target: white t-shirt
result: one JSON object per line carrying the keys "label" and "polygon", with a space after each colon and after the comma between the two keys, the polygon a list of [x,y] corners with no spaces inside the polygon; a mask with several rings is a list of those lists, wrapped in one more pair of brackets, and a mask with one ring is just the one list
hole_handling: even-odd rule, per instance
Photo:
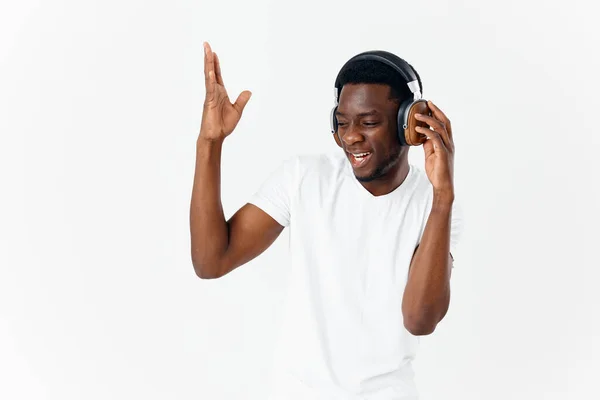
{"label": "white t-shirt", "polygon": [[[270,400],[393,400],[418,399],[411,366],[420,340],[405,329],[401,309],[402,299],[410,262],[423,233],[432,204],[432,186],[423,170],[411,164],[407,178],[399,187],[387,195],[373,197],[355,177],[350,164],[343,152],[331,154],[295,156],[282,163],[262,185],[249,201],[263,210],[283,226],[289,227],[291,266],[280,334],[273,365]],[[461,223],[459,209],[454,205],[451,232],[451,253],[456,246]]]}

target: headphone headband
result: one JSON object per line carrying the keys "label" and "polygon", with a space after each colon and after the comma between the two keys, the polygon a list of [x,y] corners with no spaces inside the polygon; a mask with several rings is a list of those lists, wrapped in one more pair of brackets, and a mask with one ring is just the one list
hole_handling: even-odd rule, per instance
{"label": "headphone headband", "polygon": [[414,96],[414,100],[422,99],[418,79],[414,71],[406,61],[395,55],[389,52],[380,50],[374,50],[361,53],[348,60],[340,70],[336,78],[334,88],[335,104],[338,105],[339,93],[341,91],[340,84],[340,77],[343,71],[351,64],[358,61],[367,60],[377,61],[385,64],[389,66],[399,73],[404,79],[409,89]]}

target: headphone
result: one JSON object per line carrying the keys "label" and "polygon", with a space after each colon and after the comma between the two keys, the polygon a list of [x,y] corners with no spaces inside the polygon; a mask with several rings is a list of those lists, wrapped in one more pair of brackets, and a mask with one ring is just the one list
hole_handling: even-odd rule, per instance
{"label": "headphone", "polygon": [[389,66],[399,73],[406,83],[409,89],[413,95],[413,99],[407,99],[401,103],[397,116],[397,135],[402,146],[417,146],[425,142],[426,136],[415,131],[416,126],[429,127],[426,123],[416,120],[414,114],[418,113],[426,115],[432,115],[427,102],[422,96],[418,79],[412,67],[405,61],[399,57],[386,51],[378,50],[374,50],[361,53],[348,60],[341,69],[336,78],[334,86],[334,90],[335,104],[330,114],[331,133],[335,135],[336,141],[340,146],[338,135],[337,137],[338,123],[335,113],[339,104],[339,95],[341,91],[340,82],[340,77],[343,71],[351,64],[358,61],[367,60],[377,61]]}

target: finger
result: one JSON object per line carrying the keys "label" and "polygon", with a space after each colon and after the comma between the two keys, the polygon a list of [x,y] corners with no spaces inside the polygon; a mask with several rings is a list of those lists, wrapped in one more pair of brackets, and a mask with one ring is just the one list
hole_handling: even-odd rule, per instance
{"label": "finger", "polygon": [[250,91],[243,91],[238,97],[236,101],[233,105],[237,112],[241,115],[252,94]]}
{"label": "finger", "polygon": [[215,61],[214,65],[216,74],[216,79],[217,83],[224,86],[221,70],[219,57],[218,56],[216,52],[213,52]]}
{"label": "finger", "polygon": [[420,121],[422,121],[426,123],[435,130],[439,132],[443,131],[445,128],[443,122],[434,117],[421,114],[417,113],[416,115],[415,113],[415,118]]}
{"label": "finger", "polygon": [[205,54],[204,61],[205,83],[206,89],[206,94],[207,100],[213,100],[215,93],[215,82],[214,61],[214,57],[210,45],[206,42],[204,42],[204,50]]}
{"label": "finger", "polygon": [[445,124],[448,132],[449,137],[452,138],[452,134],[451,125],[449,118],[430,100],[427,102],[429,107],[432,111],[434,116],[435,116]]}
{"label": "finger", "polygon": [[204,42],[203,44],[204,52],[204,67],[205,79],[209,79],[209,72],[214,69],[214,65],[213,54],[212,50],[208,42]]}
{"label": "finger", "polygon": [[439,133],[442,137],[446,146],[450,149],[453,149],[453,145],[454,146],[452,137],[449,131],[449,128],[444,121],[440,121],[438,118],[421,114],[415,114],[415,118],[426,123],[435,131]]}
{"label": "finger", "polygon": [[438,132],[418,126],[415,129],[417,132],[425,134],[427,137],[427,141],[433,142],[433,151],[436,153],[446,153],[448,149],[447,148],[442,137]]}
{"label": "finger", "polygon": [[430,100],[427,103],[429,107],[437,118],[444,122],[449,122],[449,120],[445,114]]}
{"label": "finger", "polygon": [[425,157],[426,159],[433,154],[434,154],[434,148],[433,143],[431,140],[427,139],[423,144],[422,146],[423,146]]}

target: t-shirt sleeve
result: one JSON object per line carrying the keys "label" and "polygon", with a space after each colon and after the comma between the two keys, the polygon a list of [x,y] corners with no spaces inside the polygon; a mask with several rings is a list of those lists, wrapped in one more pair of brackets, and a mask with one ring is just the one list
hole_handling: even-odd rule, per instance
{"label": "t-shirt sleeve", "polygon": [[291,215],[291,202],[297,185],[298,157],[291,157],[282,162],[263,182],[257,191],[250,198],[249,203],[253,204],[265,212],[281,225],[285,227],[289,226]]}

